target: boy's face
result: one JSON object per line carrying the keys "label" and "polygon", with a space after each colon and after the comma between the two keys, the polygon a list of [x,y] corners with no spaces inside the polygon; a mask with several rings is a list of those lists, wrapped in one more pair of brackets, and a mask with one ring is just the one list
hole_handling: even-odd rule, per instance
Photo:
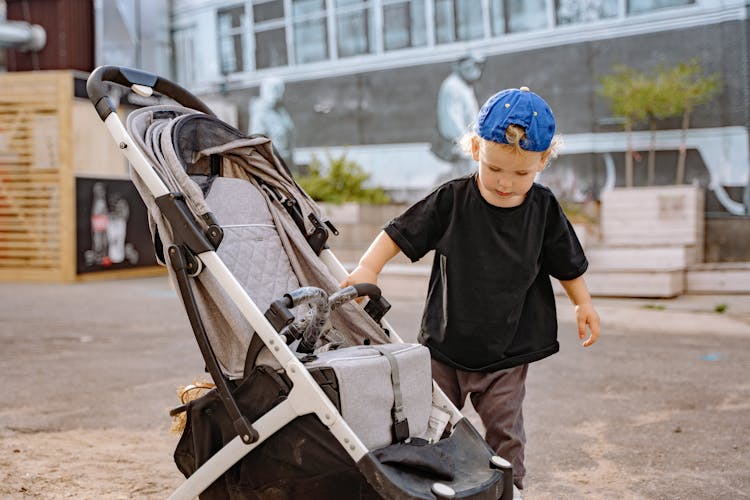
{"label": "boy's face", "polygon": [[472,155],[475,161],[479,161],[478,176],[478,186],[481,194],[486,201],[495,206],[506,208],[518,206],[523,202],[534,181],[536,174],[543,169],[547,156],[547,152],[515,152],[512,147],[475,137],[472,143]]}

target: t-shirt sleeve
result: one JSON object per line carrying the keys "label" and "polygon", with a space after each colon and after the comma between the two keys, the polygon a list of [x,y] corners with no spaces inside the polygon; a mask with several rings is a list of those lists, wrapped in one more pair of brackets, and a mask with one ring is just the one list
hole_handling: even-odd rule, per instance
{"label": "t-shirt sleeve", "polygon": [[547,273],[558,280],[572,280],[584,274],[588,267],[588,262],[575,232],[556,199],[552,197],[547,213],[547,217],[543,247],[543,266]]}
{"label": "t-shirt sleeve", "polygon": [[452,191],[447,185],[443,185],[410,207],[400,215],[389,222],[383,229],[391,238],[401,250],[412,262],[416,262],[431,250],[433,250],[444,233],[452,202]]}

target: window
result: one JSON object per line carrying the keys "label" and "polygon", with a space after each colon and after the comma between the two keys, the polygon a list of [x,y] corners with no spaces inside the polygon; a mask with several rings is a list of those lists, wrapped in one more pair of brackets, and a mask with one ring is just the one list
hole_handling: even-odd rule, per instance
{"label": "window", "polygon": [[219,52],[220,70],[223,75],[244,71],[243,29],[244,7],[240,6],[217,11],[217,28],[219,40]]}
{"label": "window", "polygon": [[435,30],[437,43],[445,43],[477,39],[484,36],[482,4],[474,0],[435,0]]}
{"label": "window", "polygon": [[257,31],[255,36],[256,44],[255,56],[256,60],[256,68],[260,69],[265,68],[287,65],[286,37],[284,28],[273,29],[261,31]]}
{"label": "window", "polygon": [[188,85],[195,81],[196,77],[194,63],[195,56],[194,47],[194,26],[176,28],[173,32],[174,54],[173,62],[174,66],[173,74],[174,74],[177,82],[183,85]]}
{"label": "window", "polygon": [[506,0],[507,32],[511,33],[531,31],[546,28],[548,23],[546,14],[547,10],[546,4],[546,0]]}
{"label": "window", "polygon": [[279,19],[284,17],[284,9],[283,0],[270,0],[266,1],[256,1],[253,6],[253,19],[256,24],[272,20]]}
{"label": "window", "polygon": [[[696,0],[244,0],[234,0],[235,4],[217,9],[217,36],[220,70],[223,75],[289,65],[301,65],[329,60],[426,46],[430,44],[451,44],[511,34],[551,29],[556,26],[573,25],[637,14],[696,4]],[[199,80],[202,69],[188,54],[195,50],[193,38],[196,34],[174,30],[173,35],[175,54],[184,62],[174,73],[183,81]]]}
{"label": "window", "polygon": [[391,50],[426,45],[426,29],[424,0],[395,0],[389,2],[385,0],[383,7],[384,50]]}
{"label": "window", "polygon": [[255,28],[255,68],[260,69],[288,65],[286,38],[284,0],[254,0],[253,5],[253,20]]}
{"label": "window", "polygon": [[646,12],[663,8],[694,4],[696,0],[628,0],[628,13],[639,13]]}
{"label": "window", "polygon": [[577,23],[590,22],[602,19],[616,17],[618,12],[618,0],[556,0],[556,21],[558,25],[572,24]]}
{"label": "window", "polygon": [[295,62],[299,64],[323,60],[329,58],[327,41],[328,35],[325,5],[325,0],[293,0],[294,34]]}
{"label": "window", "polygon": [[492,36],[498,36],[504,34],[505,30],[504,11],[504,0],[491,0],[490,7],[491,24]]}
{"label": "window", "polygon": [[320,12],[325,10],[325,0],[292,0],[293,4],[293,15],[298,16],[308,14],[320,13]]}
{"label": "window", "polygon": [[336,17],[337,45],[339,58],[374,52],[374,32],[373,21],[368,3],[360,0],[336,0]]}

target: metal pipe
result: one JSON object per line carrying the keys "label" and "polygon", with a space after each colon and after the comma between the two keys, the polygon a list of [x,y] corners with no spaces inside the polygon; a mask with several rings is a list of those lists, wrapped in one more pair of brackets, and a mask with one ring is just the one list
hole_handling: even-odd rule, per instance
{"label": "metal pipe", "polygon": [[23,21],[9,21],[0,21],[0,47],[5,48],[12,48],[25,52],[30,51],[37,52],[44,48],[46,41],[46,33],[43,27],[39,25],[32,25]]}

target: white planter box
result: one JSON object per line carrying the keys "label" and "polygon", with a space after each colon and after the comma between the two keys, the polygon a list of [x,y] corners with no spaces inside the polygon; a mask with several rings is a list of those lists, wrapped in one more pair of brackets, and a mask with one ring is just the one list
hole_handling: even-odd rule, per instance
{"label": "white planter box", "polygon": [[709,263],[692,266],[687,270],[686,284],[688,293],[741,293],[745,294],[750,293],[750,263],[741,263]]}
{"label": "white planter box", "polygon": [[341,204],[325,203],[317,203],[323,213],[336,225],[345,224],[355,224],[359,222],[360,218],[360,205],[356,203],[345,203]]}
{"label": "white planter box", "polygon": [[685,270],[669,270],[662,271],[590,271],[585,274],[585,279],[591,294],[595,296],[630,297],[659,298],[668,298],[678,296],[685,292]]}
{"label": "white planter box", "polygon": [[689,265],[698,263],[700,253],[695,246],[594,246],[586,249],[586,254],[590,265],[590,269],[594,271],[624,271],[629,270],[638,271],[686,269]]}
{"label": "white planter box", "polygon": [[704,235],[704,193],[701,188],[693,186],[657,186],[653,187],[619,188],[602,193],[601,216],[601,229],[603,242],[608,245],[639,245],[643,246],[676,245],[690,245],[702,250]]}

